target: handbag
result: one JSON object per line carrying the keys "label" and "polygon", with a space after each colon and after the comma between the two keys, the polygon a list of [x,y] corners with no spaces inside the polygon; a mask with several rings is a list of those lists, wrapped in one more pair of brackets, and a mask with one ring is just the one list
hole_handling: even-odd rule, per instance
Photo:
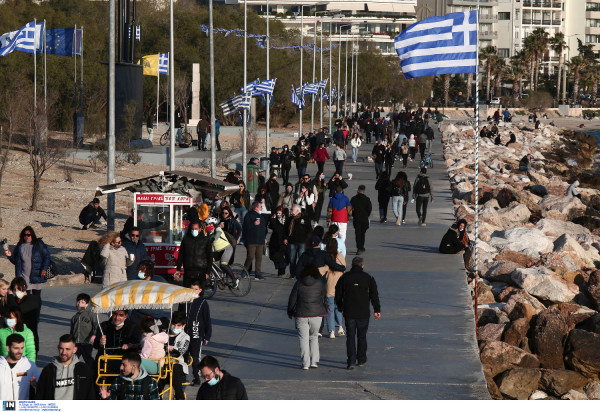
{"label": "handbag", "polygon": [[49,266],[44,277],[47,280],[54,278],[58,273],[57,272],[56,266],[54,262],[52,261],[51,261]]}

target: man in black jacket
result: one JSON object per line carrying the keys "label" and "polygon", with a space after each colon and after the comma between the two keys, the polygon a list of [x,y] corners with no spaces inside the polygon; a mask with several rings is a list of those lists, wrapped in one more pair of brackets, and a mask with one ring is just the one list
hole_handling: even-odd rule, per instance
{"label": "man in black jacket", "polygon": [[284,245],[289,246],[290,254],[290,274],[289,278],[295,278],[297,273],[296,267],[299,257],[305,252],[306,242],[312,230],[311,222],[309,218],[301,213],[301,207],[296,203],[292,208],[292,213],[289,219],[286,220],[284,231]]}
{"label": "man in black jacket", "polygon": [[330,198],[334,196],[337,192],[337,187],[341,185],[342,189],[346,189],[348,186],[347,182],[343,179],[342,175],[338,173],[335,173],[327,184],[327,186],[329,190],[329,196]]}
{"label": "man in black jacket", "polygon": [[310,154],[303,142],[296,157],[296,166],[298,174],[298,178],[300,178],[306,174],[307,165],[310,158]]}
{"label": "man in black jacket", "polygon": [[128,255],[134,254],[136,264],[128,266],[126,270],[128,280],[138,280],[138,272],[137,268],[139,263],[145,260],[149,259],[145,245],[140,238],[140,229],[134,226],[126,235],[122,237],[122,245],[127,251]]}
{"label": "man in black jacket", "polygon": [[36,395],[38,400],[91,400],[95,399],[95,387],[93,378],[93,374],[85,362],[76,355],[77,349],[74,337],[68,333],[60,337],[58,347],[59,356],[51,363],[44,367],[39,378],[36,389]]}
{"label": "man in black jacket", "polygon": [[288,183],[289,179],[289,174],[294,156],[290,151],[288,145],[284,145],[280,154],[281,166],[283,182],[284,186]]}
{"label": "man in black jacket", "polygon": [[183,279],[183,287],[190,287],[191,283],[200,278],[204,279],[209,273],[213,258],[212,255],[212,245],[211,238],[200,231],[200,224],[195,222],[190,225],[190,228],[182,240],[177,260],[177,270],[175,274],[176,281],[180,278],[180,272],[183,265],[184,270]]}
{"label": "man in black jacket", "polygon": [[317,236],[311,236],[309,243],[311,248],[307,249],[300,257],[296,266],[296,273],[300,273],[306,265],[313,265],[319,268],[327,266],[334,271],[340,271],[342,272],[346,269],[344,265],[337,264],[326,251],[320,249],[321,243],[321,239]]}
{"label": "man in black jacket", "polygon": [[356,361],[360,367],[367,362],[367,342],[366,338],[368,329],[370,313],[369,302],[373,305],[374,313],[374,319],[378,320],[381,316],[377,285],[374,278],[364,271],[364,265],[362,257],[355,257],[352,261],[352,269],[340,277],[335,288],[335,302],[339,311],[344,313],[347,341],[347,369],[353,369]]}
{"label": "man in black jacket", "polygon": [[376,178],[378,179],[383,169],[384,155],[385,151],[385,147],[379,139],[376,144],[372,150],[372,156],[375,164]]}
{"label": "man in black jacket", "polygon": [[353,225],[355,229],[355,233],[357,249],[357,255],[364,251],[366,232],[369,227],[369,219],[372,209],[372,204],[369,198],[364,194],[365,190],[365,185],[359,185],[357,193],[350,201],[353,212]]}
{"label": "man in black jacket", "polygon": [[226,370],[221,370],[217,359],[209,355],[204,357],[200,363],[201,373],[205,381],[198,390],[196,400],[248,400],[247,392],[241,380],[231,375]]}
{"label": "man in black jacket", "polygon": [[244,265],[247,271],[250,271],[254,259],[255,261],[255,280],[265,280],[261,273],[262,257],[266,241],[267,225],[266,218],[260,213],[261,209],[261,203],[253,201],[251,211],[245,216],[242,227],[242,238],[247,250],[247,255]]}
{"label": "man in black jacket", "polygon": [[94,198],[88,205],[81,210],[79,217],[79,222],[83,225],[82,230],[87,230],[88,226],[92,228],[99,224],[102,217],[107,221],[107,216],[104,210],[100,206],[100,202],[98,198]]}

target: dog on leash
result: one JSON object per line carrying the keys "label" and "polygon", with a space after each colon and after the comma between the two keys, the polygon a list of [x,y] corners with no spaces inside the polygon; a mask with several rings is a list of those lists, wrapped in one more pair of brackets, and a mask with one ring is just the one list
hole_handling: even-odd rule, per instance
{"label": "dog on leash", "polygon": [[353,175],[351,174],[353,173],[348,173],[348,180],[352,180]]}

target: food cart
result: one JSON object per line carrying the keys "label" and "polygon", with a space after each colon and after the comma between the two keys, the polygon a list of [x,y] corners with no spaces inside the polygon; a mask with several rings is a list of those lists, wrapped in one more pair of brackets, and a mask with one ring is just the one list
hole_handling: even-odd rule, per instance
{"label": "food cart", "polygon": [[155,273],[167,277],[172,277],[176,270],[176,263],[180,244],[183,237],[188,229],[189,221],[187,217],[188,212],[196,205],[205,202],[211,204],[219,197],[225,196],[237,190],[238,186],[196,173],[176,171],[169,172],[165,171],[156,175],[129,181],[101,186],[96,189],[96,196],[128,190],[132,192],[133,200],[133,219],[140,231],[141,240],[146,246],[148,255],[155,265]]}

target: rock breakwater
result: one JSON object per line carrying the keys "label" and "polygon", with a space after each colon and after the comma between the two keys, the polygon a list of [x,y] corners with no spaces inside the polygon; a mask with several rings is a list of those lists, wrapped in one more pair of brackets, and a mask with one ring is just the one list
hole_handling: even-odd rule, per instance
{"label": "rock breakwater", "polygon": [[[493,139],[481,138],[479,156],[479,239],[477,277],[473,260],[467,266],[468,279],[478,306],[477,330],[480,355],[490,394],[496,399],[600,399],[600,179],[590,173],[598,150],[595,138],[584,133],[562,130],[549,126],[534,131],[525,124],[500,124],[500,136],[503,143],[508,142],[510,133],[514,133],[518,141],[508,146],[495,145]],[[444,157],[453,198],[455,218],[467,220],[470,239],[475,237],[475,132],[470,126],[445,125],[442,135]],[[580,182],[581,198],[565,196],[568,185],[578,178]],[[519,162],[527,153],[533,156],[528,172],[519,170]]]}

